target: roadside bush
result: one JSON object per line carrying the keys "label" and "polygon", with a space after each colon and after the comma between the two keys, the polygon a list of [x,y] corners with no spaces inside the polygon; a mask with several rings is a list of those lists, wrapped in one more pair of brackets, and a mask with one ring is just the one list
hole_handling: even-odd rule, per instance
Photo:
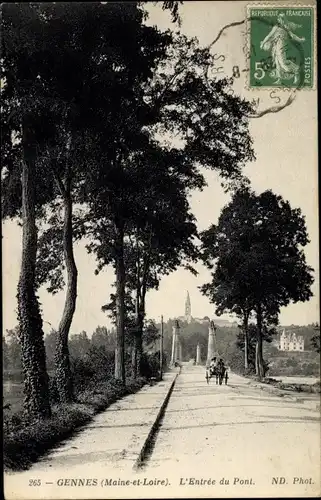
{"label": "roadside bush", "polygon": [[107,380],[112,378],[114,369],[114,353],[108,352],[104,346],[92,346],[84,357],[71,358],[71,368],[73,377],[74,389],[76,394],[84,390],[89,387],[95,386],[96,382],[102,380]]}
{"label": "roadside bush", "polygon": [[[105,346],[94,346],[79,356],[71,358],[71,368],[74,386],[75,402],[70,404],[60,404],[54,374],[49,377],[50,398],[52,405],[52,417],[42,421],[31,421],[22,411],[14,412],[8,407],[4,412],[4,464],[7,469],[17,470],[26,469],[38,458],[60,441],[72,436],[74,431],[88,422],[97,413],[106,409],[109,405],[128,394],[134,393],[141,389],[148,378],[159,376],[159,353],[143,355],[143,377],[135,379],[127,378],[125,387],[120,381],[116,381],[113,377],[114,371],[114,353],[107,350]],[[130,366],[130,354],[128,354],[128,371]]]}
{"label": "roadside bush", "polygon": [[[142,359],[141,368],[142,376],[148,379],[152,378],[159,378],[160,372],[160,352],[158,351],[156,352],[151,354],[145,353],[143,354]],[[163,369],[166,367],[167,361],[165,356],[163,359]]]}
{"label": "roadside bush", "polygon": [[152,376],[152,371],[151,366],[149,362],[149,357],[147,354],[143,353],[141,361],[141,370],[142,376],[146,378],[146,379],[150,379]]}
{"label": "roadside bush", "polygon": [[73,379],[74,389],[76,393],[82,391],[87,387],[92,384],[95,375],[95,371],[91,363],[86,360],[82,358],[71,358],[71,368]]}
{"label": "roadside bush", "polygon": [[145,384],[146,383],[146,379],[142,377],[140,377],[138,378],[129,380],[126,384],[126,388],[125,389],[127,394],[131,394],[136,392],[142,388]]}
{"label": "roadside bush", "polygon": [[77,402],[70,404],[61,404],[53,406],[52,417],[45,420],[31,422],[27,420],[24,414],[7,415],[7,420],[4,426],[4,444],[3,448],[5,469],[18,470],[28,469],[33,462],[55,445],[61,441],[72,436],[75,430],[90,421],[95,414],[106,409],[111,404],[123,396],[137,392],[147,382],[142,377],[135,380],[129,379],[125,386],[120,382],[113,379],[97,382],[94,388],[88,387],[77,395]]}
{"label": "roadside bush", "polygon": [[255,374],[255,369],[250,363],[249,368],[245,369],[244,364],[244,356],[242,352],[241,351],[237,351],[237,352],[230,353],[227,359],[227,362],[234,372],[240,375],[244,375],[247,376]]}
{"label": "roadside bush", "polygon": [[3,429],[4,433],[9,434],[7,433],[15,432],[20,429],[24,427],[26,424],[26,416],[25,416],[23,411],[13,412],[12,412],[10,408],[3,410]]}
{"label": "roadside bush", "polygon": [[109,351],[105,346],[97,346],[93,345],[89,350],[85,358],[85,360],[94,372],[94,375],[96,379],[113,377],[114,373],[114,363],[115,357],[114,352]]}
{"label": "roadside bush", "polygon": [[286,361],[286,366],[290,367],[294,367],[297,371],[299,365],[298,361],[296,359],[292,358],[288,358]]}
{"label": "roadside bush", "polygon": [[290,358],[286,359],[278,359],[272,362],[270,371],[271,375],[280,376],[319,376],[320,372],[320,367],[319,362],[315,361],[305,362],[307,361],[298,360]]}
{"label": "roadside bush", "polygon": [[3,449],[4,457],[4,467],[15,470],[27,469],[30,465],[34,461],[47,450],[59,441],[68,437],[75,428],[88,422],[93,414],[92,410],[84,405],[72,404],[74,405],[61,405],[53,410],[52,417],[49,419],[37,421],[30,425],[4,436],[4,445]]}
{"label": "roadside bush", "polygon": [[97,382],[94,387],[87,388],[79,393],[76,397],[77,398],[77,402],[86,404],[91,406],[97,411],[101,411],[106,408],[111,404],[121,397],[127,394],[127,383],[125,387],[121,382],[114,379],[109,379],[111,380]]}
{"label": "roadside bush", "polygon": [[320,368],[318,364],[316,363],[307,363],[304,367],[304,371],[307,376],[309,376],[318,375],[320,372]]}

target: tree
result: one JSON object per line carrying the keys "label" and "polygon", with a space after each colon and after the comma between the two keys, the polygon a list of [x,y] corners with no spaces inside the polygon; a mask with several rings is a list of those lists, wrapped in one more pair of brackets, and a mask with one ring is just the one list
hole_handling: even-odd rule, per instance
{"label": "tree", "polygon": [[[174,186],[180,181],[181,196],[186,197],[190,189],[204,187],[204,179],[198,169],[199,164],[212,168],[217,168],[226,179],[237,179],[241,177],[240,171],[244,161],[254,158],[247,128],[247,121],[243,114],[250,108],[249,104],[236,97],[231,98],[228,92],[229,81],[210,81],[206,78],[204,68],[212,62],[210,56],[206,51],[199,49],[195,40],[189,40],[185,37],[177,37],[173,43],[168,43],[167,55],[161,59],[151,78],[143,85],[144,95],[139,94],[133,101],[140,102],[142,107],[147,109],[144,114],[136,113],[132,125],[120,130],[113,151],[115,157],[110,160],[114,166],[113,176],[107,176],[103,182],[98,175],[99,185],[103,184],[106,188],[104,192],[93,185],[89,201],[91,208],[90,219],[96,223],[91,232],[95,240],[100,239],[100,255],[104,260],[104,265],[114,262],[116,275],[118,308],[117,345],[115,370],[118,378],[124,376],[119,367],[122,363],[120,354],[123,350],[124,310],[124,298],[126,278],[126,270],[124,260],[124,242],[127,234],[139,225],[141,230],[145,229],[146,215],[141,208],[145,206],[148,189],[155,206],[151,206],[151,215],[157,210],[157,204],[164,192],[157,190],[160,174],[170,179]],[[173,134],[179,137],[183,147],[179,148],[155,140],[156,131],[162,135]],[[125,149],[122,134],[126,134],[127,140]],[[97,253],[99,247],[95,245],[90,248]],[[232,130],[236,131],[232,142],[230,135]],[[171,71],[164,72],[171,61]],[[176,195],[174,189],[170,192],[173,200]],[[107,247],[108,242],[113,242],[109,251]],[[141,192],[142,182],[146,190]]]}
{"label": "tree", "polygon": [[[206,70],[213,61],[207,50],[199,49],[195,41],[179,36],[173,41],[173,36],[144,25],[145,14],[137,3],[126,4],[126,9],[113,3],[75,6],[53,4],[14,6],[17,12],[31,17],[32,21],[22,33],[27,41],[29,59],[28,78],[15,79],[9,69],[11,62],[6,66],[8,97],[13,88],[17,93],[36,89],[37,116],[46,134],[41,130],[42,143],[36,154],[41,167],[47,162],[51,177],[55,180],[57,192],[44,197],[43,202],[61,196],[64,204],[64,222],[63,243],[68,279],[65,308],[59,328],[57,348],[57,367],[59,391],[62,399],[68,399],[71,395],[68,344],[68,335],[76,303],[77,271],[73,257],[72,197],[71,184],[81,187],[84,195],[81,201],[89,199],[97,221],[107,222],[111,227],[115,250],[112,258],[117,276],[117,333],[115,375],[124,381],[124,286],[125,280],[124,257],[124,226],[128,224],[130,205],[137,192],[137,186],[132,190],[129,203],[127,198],[132,184],[129,172],[132,165],[143,163],[138,160],[150,149],[155,152],[161,148],[151,147],[152,135],[162,129],[163,135],[179,133],[184,149],[165,147],[167,161],[184,180],[186,188],[200,187],[205,183],[197,168],[198,164],[219,169],[225,178],[239,179],[241,166],[253,156],[245,115],[251,109],[249,104],[229,94],[227,81],[209,80]],[[168,8],[177,20],[178,2],[164,2],[163,7]],[[74,170],[84,155],[86,169]],[[40,167],[39,178],[42,182],[47,170]],[[33,202],[41,205],[40,188]],[[14,25],[14,33],[20,36],[19,22]],[[15,168],[12,179],[16,182],[19,177]],[[22,70],[25,58],[17,60]],[[121,36],[126,29],[127,37]]]}
{"label": "tree", "polygon": [[212,273],[212,281],[202,287],[202,292],[209,296],[210,300],[217,305],[219,310],[228,310],[236,313],[246,304],[248,310],[255,315],[257,331],[256,356],[256,372],[259,378],[264,377],[264,371],[262,345],[264,328],[268,325],[277,323],[280,307],[287,305],[291,302],[306,301],[312,296],[311,290],[313,269],[307,265],[303,249],[309,242],[304,218],[300,209],[292,209],[288,201],[270,191],[266,191],[259,195],[246,188],[236,192],[231,201],[222,211],[217,226],[213,225],[202,234],[204,262],[211,268],[216,267]]}
{"label": "tree", "polygon": [[[247,345],[245,339],[245,333],[243,329],[238,333],[236,343],[237,346],[243,353],[247,347],[248,364],[245,369],[255,373],[256,371],[256,362],[257,356],[256,352],[257,348],[257,328],[255,324],[249,323],[247,330]],[[262,340],[271,344],[273,337],[277,333],[274,327],[270,328],[266,325],[262,331]],[[264,371],[266,372],[268,368],[267,364],[264,361]]]}
{"label": "tree", "polygon": [[[219,316],[226,312],[234,313],[241,321],[239,328],[241,329],[244,340],[244,367],[246,371],[249,367],[249,350],[250,346],[249,331],[249,322],[251,318],[252,310],[251,304],[241,288],[242,283],[237,280],[230,280],[230,270],[225,266],[225,262],[221,265],[220,258],[217,263],[216,274],[219,278],[219,282],[213,288],[214,281],[200,287],[203,294],[210,297],[215,293],[216,314]],[[208,230],[203,232],[201,236],[202,242],[202,250],[201,257],[207,267],[212,270],[214,267],[214,255],[218,248],[214,248],[217,236],[219,230],[216,226],[212,225]],[[227,256],[225,254],[223,259]]]}
{"label": "tree", "polygon": [[70,352],[72,357],[75,358],[85,358],[85,357],[89,351],[91,344],[91,342],[86,332],[82,331],[81,333],[77,334],[71,335],[69,343]]}
{"label": "tree", "polygon": [[135,307],[135,315],[133,332],[134,336],[134,343],[132,353],[132,370],[135,376],[140,374],[143,341],[146,295],[149,290],[158,288],[161,278],[173,271],[180,265],[184,265],[188,269],[195,273],[190,264],[197,259],[198,252],[194,242],[197,237],[197,231],[194,218],[190,211],[185,192],[184,185],[176,182],[172,174],[169,179],[165,170],[161,170],[158,181],[153,177],[153,183],[144,195],[143,204],[145,210],[140,217],[138,223],[133,221],[133,226],[128,228],[128,243],[125,248],[126,284],[127,290],[132,294]]}
{"label": "tree", "polygon": [[[127,220],[126,228],[124,234],[124,266],[126,270],[125,281],[126,290],[125,295],[127,315],[125,319],[126,328],[130,330],[134,339],[133,346],[133,374],[140,374],[140,360],[142,353],[142,342],[144,325],[146,292],[150,289],[158,287],[161,276],[173,271],[184,261],[195,260],[197,254],[193,240],[197,235],[194,219],[190,213],[188,204],[185,197],[184,186],[180,184],[175,188],[175,178],[167,178],[167,172],[161,170],[153,174],[152,183],[149,187],[148,171],[146,169],[145,179],[146,192],[142,195],[138,188],[134,203],[140,203],[143,209],[137,208],[141,212],[138,220],[132,218]],[[96,237],[96,244],[90,244],[90,250],[95,251],[98,261],[98,271],[113,257],[115,250],[111,244],[112,238],[112,233],[100,230]],[[115,301],[106,308],[111,308],[116,318]],[[157,184],[155,178],[156,174],[160,177]],[[133,201],[132,208],[134,213],[135,206]]]}
{"label": "tree", "polygon": [[180,24],[181,20],[180,21],[179,10],[179,5],[183,4],[183,1],[177,1],[167,0],[162,2],[162,9],[164,10],[168,9],[170,12],[174,23],[177,22]]}
{"label": "tree", "polygon": [[103,346],[106,350],[114,352],[115,348],[115,340],[114,336],[112,332],[107,330],[107,328],[105,327],[98,326],[95,330],[92,335],[91,342],[92,346],[96,346],[98,347]]}
{"label": "tree", "polygon": [[2,48],[1,80],[3,84],[2,95],[2,125],[4,149],[4,161],[2,168],[4,189],[2,201],[3,217],[17,215],[17,205],[20,201],[19,214],[22,218],[22,256],[17,298],[18,302],[19,335],[22,351],[22,362],[24,377],[25,409],[32,417],[49,417],[51,412],[49,400],[48,379],[46,368],[42,323],[38,300],[35,291],[35,274],[37,243],[36,213],[40,200],[48,195],[49,187],[37,199],[36,192],[37,179],[39,175],[38,164],[38,150],[42,148],[45,134],[41,131],[44,125],[42,112],[44,105],[43,95],[40,81],[34,82],[33,74],[35,63],[32,53],[38,41],[38,30],[32,41],[28,35],[29,31],[33,32],[37,23],[36,12],[21,4],[17,5],[3,5],[2,13],[3,27],[1,40]]}
{"label": "tree", "polygon": [[[68,278],[65,308],[59,329],[57,348],[57,370],[62,380],[60,384],[63,400],[70,394],[67,383],[70,379],[68,372],[68,347],[67,340],[76,300],[77,272],[73,257],[72,246],[72,213],[71,180],[75,184],[80,181],[86,192],[86,181],[90,184],[90,179],[85,175],[93,157],[102,171],[113,169],[112,161],[115,157],[106,155],[117,136],[124,140],[123,122],[132,122],[134,115],[134,101],[130,97],[134,89],[139,96],[139,81],[143,82],[148,77],[152,66],[164,50],[164,42],[169,38],[167,34],[158,34],[157,30],[143,25],[144,13],[134,2],[125,7],[113,3],[106,6],[84,4],[71,16],[72,7],[45,7],[45,16],[55,28],[59,25],[57,65],[60,80],[55,76],[56,90],[63,100],[62,113],[60,118],[62,139],[60,147],[58,139],[52,148],[47,160],[54,158],[53,174],[64,203],[65,217],[63,235],[63,244]],[[86,157],[87,163],[81,175],[75,178],[75,168],[71,168],[71,164],[79,165],[79,157]],[[55,282],[49,286],[54,290],[55,285],[62,286],[62,282],[50,268],[49,273],[43,272],[43,280],[54,278]],[[70,71],[71,64],[75,78],[71,97],[69,81],[65,82],[66,68]],[[72,138],[80,134],[81,138],[78,144],[78,155],[75,159],[67,160],[77,148]],[[51,227],[46,233],[43,240],[47,249],[51,237],[56,238]],[[62,155],[62,162],[66,164],[59,170],[56,158],[61,158],[62,149],[68,149],[68,155]],[[116,262],[118,275],[122,276],[121,247],[118,243],[120,250],[119,258]],[[122,222],[117,219],[117,238],[121,242],[122,234]],[[144,115],[144,105],[141,99],[137,108],[138,114]],[[85,123],[85,130],[77,128],[77,123]],[[175,3],[167,6],[175,14]],[[89,178],[97,180],[93,172],[89,172]],[[123,31],[127,33],[126,37],[121,36]],[[105,143],[108,136],[110,143]],[[122,290],[116,296],[122,295]],[[119,321],[123,315],[118,315]]]}
{"label": "tree", "polygon": [[[108,136],[112,144],[113,133],[119,133],[112,124],[118,122],[119,107],[122,97],[136,83],[132,74],[132,60],[138,65],[136,71],[144,73],[144,59],[148,59],[149,53],[143,55],[138,40],[146,38],[154,29],[142,27],[143,14],[135,4],[127,5],[125,9],[115,4],[105,6],[82,4],[82,6],[60,8],[56,6],[46,9],[46,16],[54,26],[59,20],[58,51],[57,65],[63,77],[56,79],[57,89],[64,103],[60,120],[62,126],[48,159],[50,163],[54,159],[52,169],[64,206],[64,219],[62,231],[62,246],[67,274],[66,300],[64,310],[58,331],[56,355],[56,365],[57,385],[61,400],[65,401],[72,398],[72,390],[68,346],[68,335],[76,305],[77,287],[77,270],[73,254],[73,202],[78,200],[78,187],[86,184],[88,164],[92,155],[92,149],[98,146],[99,162],[102,169],[111,167],[102,158],[99,143]],[[66,69],[72,66],[76,81],[66,81]],[[45,250],[48,246],[51,227],[45,234]],[[120,36],[123,30],[127,32],[127,37]],[[116,91],[121,96],[120,101],[116,96]],[[61,167],[55,158],[60,159]],[[52,231],[50,236],[55,237]]]}
{"label": "tree", "polygon": [[314,325],[315,333],[311,339],[311,343],[314,349],[317,353],[320,353],[320,328],[318,324]]}
{"label": "tree", "polygon": [[[46,203],[59,195],[64,211],[64,219],[59,242],[55,233],[56,217],[50,217],[48,222],[51,227],[43,234],[44,251],[40,252],[40,258],[45,254],[51,237],[58,241],[58,252],[63,251],[67,275],[66,302],[58,330],[56,353],[56,374],[58,391],[62,402],[72,399],[72,390],[69,361],[68,336],[76,305],[77,287],[77,269],[73,254],[73,226],[72,215],[73,203],[77,196],[77,188],[85,183],[90,147],[99,140],[112,136],[119,109],[129,86],[136,86],[134,70],[144,78],[148,75],[150,56],[156,58],[163,49],[161,42],[154,53],[153,34],[157,30],[143,26],[144,13],[136,3],[127,4],[125,8],[117,4],[106,4],[97,3],[93,5],[50,4],[15,6],[11,7],[11,24],[8,30],[8,48],[4,76],[6,81],[10,115],[12,106],[23,104],[21,100],[12,98],[11,94],[33,90],[32,96],[39,106],[30,112],[40,116],[39,120],[46,133],[39,151],[39,140],[37,146],[37,160],[41,167],[39,181],[43,180],[41,174],[48,171],[55,183],[56,192],[41,200]],[[48,260],[40,260],[40,284],[55,278],[50,284],[51,291],[64,284],[52,271],[52,267],[47,268]],[[21,36],[25,37],[30,69],[27,74],[23,74],[24,57],[16,58],[25,48],[10,51]],[[13,188],[19,193],[18,183],[19,171],[14,168],[7,183],[8,198],[12,199]],[[12,57],[20,70],[20,80],[12,73]],[[177,17],[176,1],[165,6]],[[41,188],[34,196],[34,203],[40,203]],[[152,51],[141,49],[146,40]],[[12,142],[8,125],[6,132],[8,143]],[[19,212],[19,206],[15,211],[10,207],[10,215]],[[21,119],[14,124],[19,131]],[[122,98],[115,98],[117,91]],[[22,22],[25,30],[19,30]],[[121,36],[123,31],[127,33],[126,37]],[[52,210],[58,205],[55,200]],[[34,254],[37,245],[34,239]]]}
{"label": "tree", "polygon": [[[134,343],[135,321],[135,307],[133,299],[129,291],[125,289],[124,300],[124,318],[123,316],[124,323],[124,361],[128,350],[129,351],[132,350]],[[113,325],[117,328],[117,293],[111,293],[110,297],[110,301],[102,306],[102,311],[106,312],[112,321]],[[112,336],[114,351],[116,351],[117,334],[117,330],[115,329],[112,334]],[[113,286],[116,288],[116,281]],[[123,367],[126,369],[125,362]]]}
{"label": "tree", "polygon": [[[55,122],[64,124],[69,115],[59,88],[59,70],[55,64],[53,46],[58,54],[60,45],[56,43],[62,31],[50,28],[54,22],[50,8],[43,5],[7,5],[4,12],[3,67],[1,79],[4,83],[4,104],[5,118],[3,127],[5,139],[5,179],[4,216],[22,215],[23,223],[23,242],[21,272],[18,288],[18,311],[25,379],[26,411],[37,416],[49,416],[50,412],[41,315],[35,291],[36,271],[37,237],[36,215],[41,215],[41,207],[56,196],[51,178],[60,179],[58,171],[52,170],[43,165],[47,158],[46,154],[52,141],[56,139],[59,126],[55,127]],[[66,231],[70,224],[70,216],[71,208],[66,196],[70,177],[69,166],[66,170],[66,185],[61,182],[58,186],[64,199],[66,215],[64,247],[66,257],[72,258],[70,247],[70,232]],[[22,158],[22,167],[18,161],[19,153]],[[64,313],[63,323],[69,320]],[[21,174],[21,187],[18,181]]]}

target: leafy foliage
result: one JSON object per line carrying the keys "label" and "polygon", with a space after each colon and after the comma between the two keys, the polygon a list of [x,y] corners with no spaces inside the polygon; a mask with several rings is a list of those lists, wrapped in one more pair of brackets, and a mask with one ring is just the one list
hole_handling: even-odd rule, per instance
{"label": "leafy foliage", "polygon": [[315,333],[311,339],[311,343],[313,347],[317,353],[320,353],[320,329],[319,325],[316,325],[315,328],[316,333]]}
{"label": "leafy foliage", "polygon": [[[202,286],[201,290],[217,307],[217,314],[228,311],[238,314],[245,309],[256,315],[257,321],[258,342],[261,343],[264,325],[276,324],[281,306],[286,306],[291,302],[306,301],[312,296],[311,287],[313,281],[312,268],[307,265],[303,249],[309,242],[304,219],[299,209],[292,209],[289,203],[270,191],[266,191],[258,195],[248,189],[242,189],[234,194],[232,201],[223,209],[217,225],[213,225],[202,234],[203,261],[212,271],[212,281]],[[262,355],[260,343],[259,354]],[[259,364],[263,362],[263,357]]]}
{"label": "leafy foliage", "polygon": [[212,264],[213,260],[217,261],[212,284],[203,286],[203,291],[214,299],[220,308],[219,313],[227,307],[231,310],[238,300],[247,299],[253,308],[258,301],[267,306],[266,313],[277,314],[280,307],[288,305],[290,301],[294,302],[308,300],[312,295],[310,289],[313,280],[311,267],[307,266],[303,249],[309,243],[304,218],[299,209],[291,209],[290,204],[270,191],[257,195],[247,190],[235,195],[231,203],[223,209],[217,226],[211,226],[202,236],[205,262]]}
{"label": "leafy foliage", "polygon": [[[255,354],[257,339],[257,328],[255,324],[251,323],[248,328],[248,337],[249,341],[248,346],[248,364],[249,372],[255,373],[255,362],[256,352]],[[269,328],[265,325],[265,326],[262,332],[262,339],[266,342],[271,343],[273,339],[273,335],[277,334],[275,327]],[[237,336],[236,345],[243,353],[244,351],[245,344],[244,339],[244,332],[240,331]],[[268,370],[268,363],[265,361],[264,371],[267,372]]]}
{"label": "leafy foliage", "polygon": [[[215,168],[228,183],[243,184],[242,167],[254,158],[248,127],[250,104],[229,92],[230,81],[211,78],[207,69],[215,62],[209,51],[199,47],[197,40],[145,25],[144,2],[118,3],[97,3],[91,4],[17,4],[4,6],[3,68],[1,78],[5,82],[3,95],[4,179],[3,213],[5,217],[20,216],[22,195],[20,156],[31,147],[34,161],[34,195],[32,200],[38,219],[45,224],[38,244],[36,278],[28,283],[33,297],[35,287],[47,283],[49,292],[56,293],[65,286],[62,271],[66,268],[68,275],[66,301],[58,333],[56,368],[60,372],[59,390],[62,395],[69,376],[68,334],[76,304],[77,288],[77,270],[73,255],[73,241],[84,236],[90,237],[89,251],[95,252],[99,269],[112,263],[116,272],[116,293],[114,297],[117,325],[115,365],[118,377],[124,378],[124,328],[131,329],[131,301],[135,299],[135,326],[142,338],[147,289],[157,288],[161,278],[182,264],[195,273],[192,265],[198,257],[196,225],[187,198],[192,189],[202,189],[206,183],[199,167]],[[35,326],[42,337],[42,327],[36,299],[26,302],[26,295],[20,289],[21,323],[27,336]],[[179,2],[162,2],[162,8],[170,12],[174,22],[179,22]],[[87,207],[78,218],[73,213],[74,203]],[[25,341],[25,358],[27,362],[30,357]],[[38,242],[34,223],[34,248]],[[60,216],[61,205],[64,209],[64,221]],[[30,132],[26,141],[24,129]]]}

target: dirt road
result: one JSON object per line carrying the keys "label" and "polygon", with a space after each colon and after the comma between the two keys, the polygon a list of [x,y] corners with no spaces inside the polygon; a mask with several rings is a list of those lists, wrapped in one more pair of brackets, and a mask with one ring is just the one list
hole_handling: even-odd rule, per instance
{"label": "dirt road", "polygon": [[[13,498],[9,492],[11,483],[22,485],[20,498],[40,499],[97,498],[138,498],[263,497],[287,497],[318,496],[320,492],[320,412],[317,408],[319,399],[317,395],[279,395],[267,392],[258,385],[242,377],[232,374],[227,385],[217,386],[213,381],[206,385],[204,368],[185,365],[177,380],[163,419],[144,467],[138,473],[133,470],[130,449],[135,441],[125,438],[134,429],[136,433],[146,427],[152,400],[143,394],[130,396],[130,401],[117,403],[71,441],[29,470],[6,478],[7,499]],[[41,480],[41,486],[36,488],[29,486],[30,480]],[[157,391],[151,387],[151,397],[157,399]],[[124,441],[132,443],[126,452]],[[116,454],[118,448],[124,450],[121,457]],[[120,411],[127,404],[130,411]],[[140,408],[137,402],[141,400],[145,403]],[[125,419],[120,425],[119,418]]]}
{"label": "dirt road", "polygon": [[245,378],[232,374],[227,385],[217,386],[212,380],[207,386],[204,377],[204,369],[199,367],[186,367],[178,379],[157,437],[146,471],[150,475],[160,475],[175,469],[181,488],[180,493],[194,495],[194,486],[204,489],[204,496],[210,493],[209,485],[199,483],[203,480],[213,479],[216,485],[211,485],[212,493],[218,496],[233,495],[233,491],[239,496],[243,491],[244,496],[269,494],[295,496],[312,494],[320,490],[320,413],[316,409],[318,401],[317,396],[306,395],[278,396],[264,391]]}

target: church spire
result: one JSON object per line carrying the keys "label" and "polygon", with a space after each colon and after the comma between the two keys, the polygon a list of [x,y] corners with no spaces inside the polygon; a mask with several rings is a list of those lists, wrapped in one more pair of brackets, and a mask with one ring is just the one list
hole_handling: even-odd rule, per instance
{"label": "church spire", "polygon": [[191,315],[191,303],[189,293],[187,290],[187,294],[185,304],[185,320],[189,323],[190,323],[192,318]]}

